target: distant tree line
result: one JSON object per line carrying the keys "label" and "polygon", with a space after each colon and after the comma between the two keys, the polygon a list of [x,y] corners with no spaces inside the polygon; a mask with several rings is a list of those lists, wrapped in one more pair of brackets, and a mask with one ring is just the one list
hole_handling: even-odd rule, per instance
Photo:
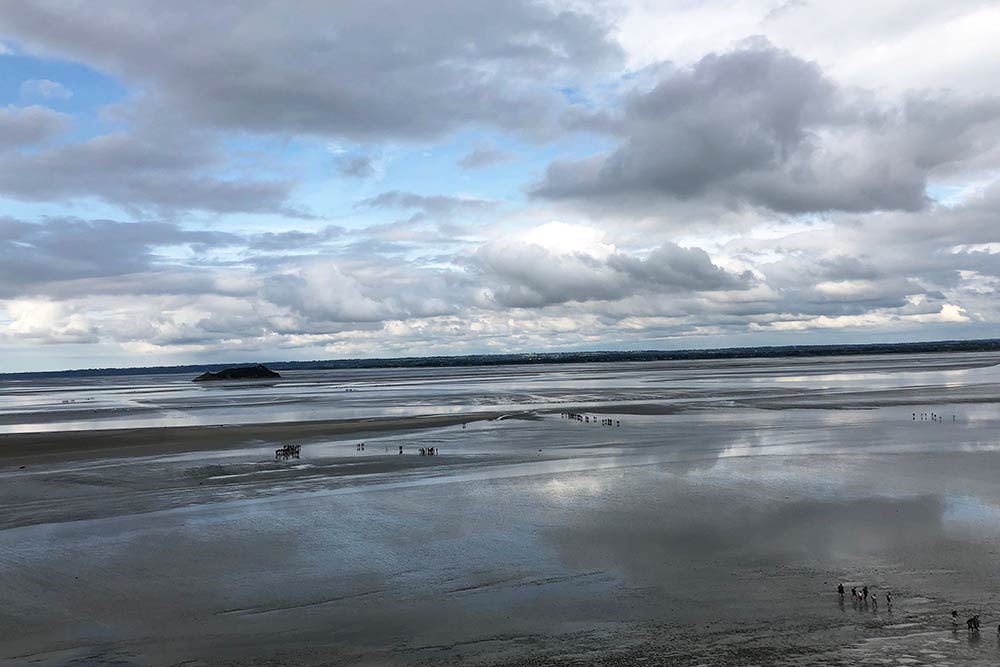
{"label": "distant tree line", "polygon": [[[390,358],[267,362],[263,364],[273,370],[322,370],[382,368],[459,367],[581,363],[637,362],[683,360],[833,356],[1000,351],[1000,339],[838,345],[801,345],[721,348],[717,349],[563,352]],[[201,364],[123,368],[104,368],[22,373],[0,373],[1,378],[18,378],[113,376],[214,372],[240,365],[253,365],[256,361],[243,364]]]}

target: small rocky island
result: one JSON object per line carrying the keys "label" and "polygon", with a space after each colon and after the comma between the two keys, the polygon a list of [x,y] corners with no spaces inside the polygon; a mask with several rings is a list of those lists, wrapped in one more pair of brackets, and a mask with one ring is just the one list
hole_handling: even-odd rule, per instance
{"label": "small rocky island", "polygon": [[279,379],[282,377],[278,373],[269,369],[260,363],[253,366],[227,368],[216,372],[206,372],[199,376],[193,379],[194,382],[269,379]]}

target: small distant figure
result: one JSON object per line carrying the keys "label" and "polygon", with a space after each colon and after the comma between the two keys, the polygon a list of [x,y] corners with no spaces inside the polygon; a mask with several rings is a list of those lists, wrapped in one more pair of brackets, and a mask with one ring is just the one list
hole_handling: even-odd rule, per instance
{"label": "small distant figure", "polygon": [[842,583],[838,583],[837,590],[839,597],[842,598],[844,597],[845,591],[844,587]]}
{"label": "small distant figure", "polygon": [[867,585],[862,588],[861,598],[865,605],[867,606],[868,602],[868,597],[869,591]]}
{"label": "small distant figure", "polygon": [[959,622],[957,611],[952,611],[951,621],[953,630],[957,631]]}
{"label": "small distant figure", "polygon": [[877,612],[877,605],[878,607],[877,598],[877,594],[873,593],[871,594],[871,598],[872,608],[873,612]]}
{"label": "small distant figure", "polygon": [[858,594],[856,586],[851,588],[852,599],[852,603],[855,604],[857,603]]}
{"label": "small distant figure", "polygon": [[463,430],[466,429],[466,423],[462,423],[462,428]]}
{"label": "small distant figure", "polygon": [[980,627],[980,622],[978,614],[971,616],[967,621],[967,627],[970,632],[978,632]]}
{"label": "small distant figure", "polygon": [[890,611],[892,610],[892,599],[891,592],[888,591],[885,593],[887,609]]}
{"label": "small distant figure", "polygon": [[363,441],[360,446],[361,446],[361,451],[365,451],[365,444]]}
{"label": "small distant figure", "polygon": [[953,414],[953,422],[957,421],[956,419],[956,415]]}
{"label": "small distant figure", "polygon": [[403,446],[400,445],[399,448],[399,455],[402,455],[403,453]]}

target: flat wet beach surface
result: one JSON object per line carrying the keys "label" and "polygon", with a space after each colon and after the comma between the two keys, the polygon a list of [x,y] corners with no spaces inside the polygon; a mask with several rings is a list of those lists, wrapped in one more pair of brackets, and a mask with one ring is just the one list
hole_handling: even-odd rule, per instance
{"label": "flat wet beach surface", "polygon": [[[170,376],[5,384],[0,391],[0,582],[0,662],[13,665],[458,665],[717,665],[996,664],[1000,651],[996,563],[1000,554],[1000,391],[996,354],[811,359],[295,373],[274,384],[204,388]],[[878,607],[853,604],[849,588],[865,586],[878,596]],[[274,449],[300,443],[302,458],[275,462]],[[978,612],[984,622],[980,634],[968,634],[964,620]],[[962,626],[952,632],[950,611],[958,610]],[[849,591],[841,604],[835,591],[838,581]]]}

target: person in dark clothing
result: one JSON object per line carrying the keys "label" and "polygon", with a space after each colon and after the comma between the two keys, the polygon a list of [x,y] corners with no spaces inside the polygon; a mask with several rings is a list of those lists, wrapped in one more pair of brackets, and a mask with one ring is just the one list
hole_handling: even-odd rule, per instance
{"label": "person in dark clothing", "polygon": [[844,596],[844,587],[842,583],[839,583],[837,589],[839,597],[843,598]]}

